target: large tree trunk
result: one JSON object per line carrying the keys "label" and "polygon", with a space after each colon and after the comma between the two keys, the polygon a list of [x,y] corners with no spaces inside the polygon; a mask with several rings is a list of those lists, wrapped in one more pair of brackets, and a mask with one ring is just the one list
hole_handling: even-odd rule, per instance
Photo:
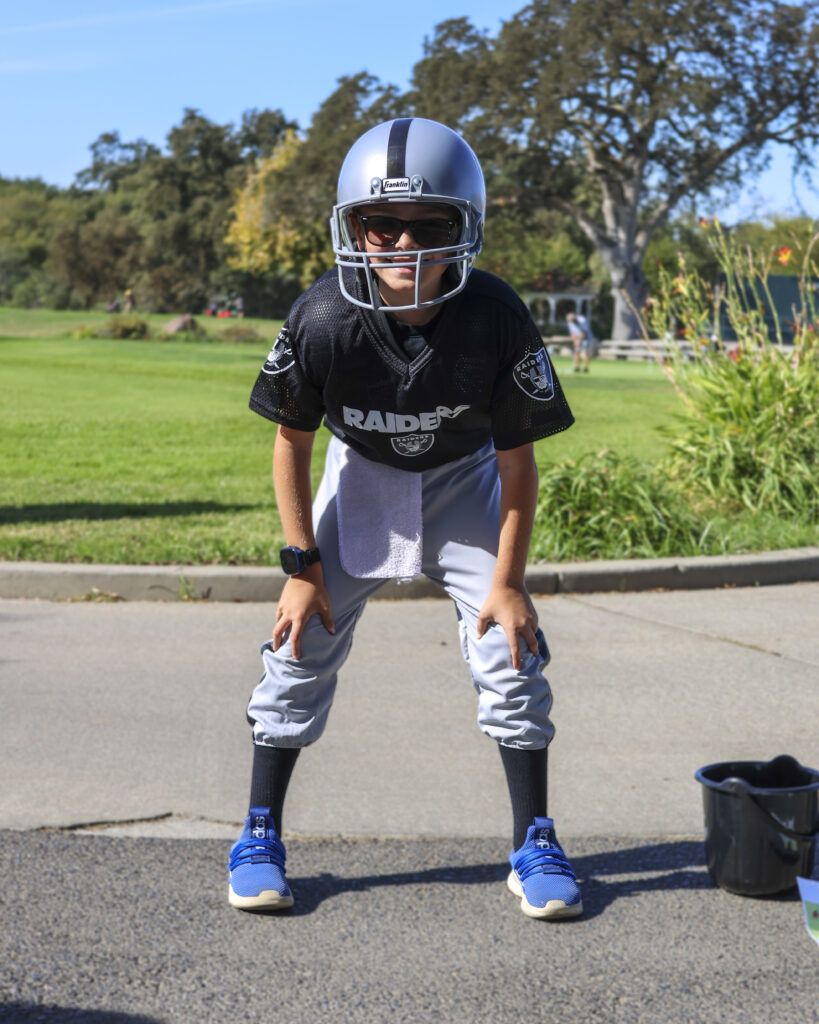
{"label": "large tree trunk", "polygon": [[614,301],[614,311],[611,338],[618,341],[638,339],[644,336],[640,318],[644,306],[648,296],[648,284],[640,265],[623,261],[617,254],[610,253],[603,256],[611,276]]}
{"label": "large tree trunk", "polygon": [[[643,338],[640,316],[648,297],[648,284],[641,265],[650,234],[647,230],[637,231],[637,206],[623,202],[622,197],[609,196],[604,188],[603,210],[605,229],[574,204],[558,199],[552,199],[552,205],[575,218],[579,226],[594,244],[610,276],[614,302],[614,310],[611,338],[619,341]],[[631,190],[636,195],[636,187]]]}
{"label": "large tree trunk", "polygon": [[614,293],[614,309],[611,336],[613,340],[633,340],[645,336],[639,318],[634,309],[641,310],[647,296],[643,290],[637,295],[626,293],[626,289],[617,289]]}

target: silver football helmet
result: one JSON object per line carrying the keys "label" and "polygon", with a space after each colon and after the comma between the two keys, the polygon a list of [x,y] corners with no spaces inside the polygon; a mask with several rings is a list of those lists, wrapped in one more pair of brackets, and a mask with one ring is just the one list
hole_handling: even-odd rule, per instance
{"label": "silver football helmet", "polygon": [[[444,302],[462,290],[482,246],[485,203],[485,186],[481,168],[475,153],[457,133],[440,123],[422,118],[400,118],[380,124],[363,134],[348,152],[339,174],[337,202],[330,222],[341,291],[350,302],[367,309],[400,310],[418,309]],[[412,202],[441,204],[457,208],[460,222],[460,234],[443,247],[412,250],[416,265],[414,303],[402,306],[387,306],[381,299],[370,260],[382,261],[398,254],[394,250],[366,253],[359,249],[350,215],[368,206],[391,202]],[[421,270],[423,258],[431,256],[448,264],[443,293],[434,299],[421,301]],[[357,270],[366,285],[369,301],[353,296],[345,285],[343,273],[346,267]]]}

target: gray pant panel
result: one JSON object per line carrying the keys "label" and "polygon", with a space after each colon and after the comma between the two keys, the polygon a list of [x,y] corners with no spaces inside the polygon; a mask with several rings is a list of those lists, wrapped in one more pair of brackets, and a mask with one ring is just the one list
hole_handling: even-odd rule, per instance
{"label": "gray pant panel", "polygon": [[[456,604],[462,649],[478,696],[478,724],[483,732],[505,745],[535,749],[547,745],[555,732],[549,716],[552,695],[541,668],[549,660],[545,641],[539,630],[540,656],[532,655],[521,640],[522,666],[514,670],[503,629],[493,625],[480,640],[477,636],[477,617],[490,588],[496,560],[499,526],[500,488],[494,451],[490,445],[471,456],[423,474],[423,573],[443,587]],[[293,660],[288,641],[275,653],[269,643],[262,647],[264,674],[253,693],[248,709],[255,742],[280,747],[300,747],[316,741],[323,732],[334,696],[338,672],[349,654],[356,624],[368,599],[386,581],[351,577],[341,568],[338,552],[338,534],[335,504],[341,441],[331,439],[324,475],[314,503],[314,523],[337,632],[331,636],[316,615],[308,622],[302,637],[302,658]]]}

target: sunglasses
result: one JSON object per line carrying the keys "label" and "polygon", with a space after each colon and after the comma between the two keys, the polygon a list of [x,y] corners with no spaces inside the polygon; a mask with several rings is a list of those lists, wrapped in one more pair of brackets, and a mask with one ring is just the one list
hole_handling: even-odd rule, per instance
{"label": "sunglasses", "polygon": [[366,239],[372,244],[381,247],[389,247],[394,245],[406,231],[410,234],[417,244],[423,248],[440,248],[451,244],[460,232],[460,220],[453,220],[442,218],[435,218],[404,220],[397,217],[385,215],[359,215],[358,219],[363,227]]}

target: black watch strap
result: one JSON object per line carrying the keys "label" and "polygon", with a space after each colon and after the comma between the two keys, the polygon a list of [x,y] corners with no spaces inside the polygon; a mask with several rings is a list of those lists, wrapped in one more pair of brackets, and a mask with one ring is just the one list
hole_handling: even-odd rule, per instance
{"label": "black watch strap", "polygon": [[304,550],[294,546],[288,546],[281,549],[280,554],[280,561],[283,571],[288,575],[298,574],[308,567],[320,561],[320,553],[317,547]]}

